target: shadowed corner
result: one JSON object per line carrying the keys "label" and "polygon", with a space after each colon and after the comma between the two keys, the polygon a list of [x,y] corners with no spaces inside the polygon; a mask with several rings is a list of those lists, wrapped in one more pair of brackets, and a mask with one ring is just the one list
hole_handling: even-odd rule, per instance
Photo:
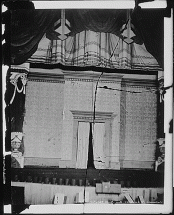
{"label": "shadowed corner", "polygon": [[173,120],[172,118],[169,124],[169,133],[173,133]]}
{"label": "shadowed corner", "polygon": [[12,211],[11,209],[12,213],[13,214],[19,214],[26,209],[30,209],[29,208],[30,205],[26,204],[21,204],[23,205],[12,205]]}

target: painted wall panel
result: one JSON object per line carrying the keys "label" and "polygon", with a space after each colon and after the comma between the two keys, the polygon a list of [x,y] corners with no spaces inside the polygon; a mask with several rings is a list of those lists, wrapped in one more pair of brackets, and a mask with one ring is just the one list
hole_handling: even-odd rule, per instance
{"label": "painted wall panel", "polygon": [[[121,122],[120,137],[120,151],[121,157],[119,158],[124,160],[123,165],[126,169],[126,165],[127,163],[133,161],[138,161],[139,163],[144,162],[146,163],[149,162],[153,163],[154,159],[155,150],[156,144],[155,146],[157,135],[157,123],[156,119],[157,115],[157,97],[155,93],[155,87],[151,87],[150,90],[144,86],[135,86],[123,85],[122,88],[124,91],[121,95],[121,105],[125,107],[121,109],[121,119],[120,124]],[[144,168],[153,168],[153,165],[147,167],[143,165]],[[136,93],[125,92],[125,91],[138,92]],[[132,168],[137,168],[137,164],[136,167],[133,166]],[[130,168],[130,164],[127,167]]]}
{"label": "painted wall panel", "polygon": [[32,157],[53,158],[60,158],[61,150],[60,151],[62,140],[62,126],[63,114],[62,116],[63,110],[63,83],[40,82],[32,81],[28,81],[27,85],[26,94],[26,101],[25,108],[26,110],[23,130],[25,135],[24,139],[25,153],[24,157]]}

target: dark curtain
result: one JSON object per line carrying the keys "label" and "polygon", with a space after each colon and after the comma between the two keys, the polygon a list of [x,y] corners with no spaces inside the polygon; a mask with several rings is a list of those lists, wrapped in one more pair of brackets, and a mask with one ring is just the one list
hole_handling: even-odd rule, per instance
{"label": "dark curtain", "polygon": [[172,118],[169,124],[169,133],[173,133],[173,120]]}
{"label": "dark curtain", "polygon": [[163,9],[152,9],[148,10],[146,9],[142,9],[139,7],[137,7],[132,14],[132,22],[140,33],[143,41],[146,47],[147,51],[153,55],[156,59],[159,65],[163,68],[164,64],[163,60],[164,56],[164,22],[165,10]]}
{"label": "dark curtain", "polygon": [[162,79],[163,80],[159,80],[158,84],[157,99],[157,138],[165,138],[164,127],[164,100],[162,98],[164,97],[164,93],[162,97],[160,90],[161,91],[160,89],[162,89],[164,85],[164,80]]}
{"label": "dark curtain", "polygon": [[160,102],[160,94],[158,91],[157,100],[157,105],[158,103],[157,108],[157,138],[163,138],[165,137],[164,128],[164,100]]}
{"label": "dark curtain", "polygon": [[5,101],[6,105],[5,110],[6,127],[5,142],[5,150],[7,151],[11,151],[11,113],[10,108],[11,110],[10,104],[10,100],[12,97],[13,89],[15,89],[11,86],[10,79],[10,69],[8,69],[6,79],[6,84]]}
{"label": "dark curtain", "polygon": [[127,10],[121,9],[114,10],[106,9],[81,9],[79,10],[66,10],[66,17],[69,21],[70,19],[71,27],[71,35],[73,35],[82,31],[86,30],[90,30],[95,32],[99,32],[112,33],[118,35],[116,36],[120,35],[120,29],[125,22],[126,24],[127,18]]}
{"label": "dark curtain", "polygon": [[27,60],[37,49],[38,44],[45,33],[53,24],[56,21],[60,18],[60,10],[25,10],[16,10],[6,11],[3,15],[3,23],[5,23],[5,33],[4,37],[6,41],[3,45],[3,63],[6,65],[14,64],[15,65],[21,64],[27,61]]}
{"label": "dark curtain", "polygon": [[93,144],[92,129],[92,123],[90,123],[89,139],[88,156],[87,168],[95,168],[94,163],[93,148]]}
{"label": "dark curtain", "polygon": [[160,102],[159,103],[159,99],[158,99],[157,118],[157,126],[158,124],[157,129],[157,138],[163,138],[165,137],[164,128],[164,101]]}

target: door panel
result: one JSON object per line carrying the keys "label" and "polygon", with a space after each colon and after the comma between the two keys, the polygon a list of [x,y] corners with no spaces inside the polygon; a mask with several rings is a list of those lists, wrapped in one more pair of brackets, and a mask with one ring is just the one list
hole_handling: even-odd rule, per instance
{"label": "door panel", "polygon": [[94,164],[96,169],[104,169],[105,167],[105,156],[104,151],[105,135],[105,123],[95,123],[94,125],[93,132],[93,136],[94,142],[93,140],[94,156]]}
{"label": "door panel", "polygon": [[76,168],[83,168],[81,169],[87,168],[88,151],[89,141],[89,134],[90,126],[89,122],[79,122],[78,129],[78,140],[76,162]]}

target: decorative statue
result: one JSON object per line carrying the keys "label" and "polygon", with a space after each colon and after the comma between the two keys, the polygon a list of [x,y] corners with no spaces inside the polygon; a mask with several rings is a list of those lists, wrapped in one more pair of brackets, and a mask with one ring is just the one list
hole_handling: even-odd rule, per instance
{"label": "decorative statue", "polygon": [[164,171],[165,154],[165,138],[158,138],[157,141],[156,157],[155,167],[155,171]]}
{"label": "decorative statue", "polygon": [[24,161],[23,152],[24,152],[23,147],[23,142],[22,144],[23,137],[23,133],[21,132],[11,132],[11,147],[12,151],[11,155],[12,157],[13,163],[12,167],[17,167],[14,164],[14,160],[19,163],[19,164],[22,169],[24,165]]}

